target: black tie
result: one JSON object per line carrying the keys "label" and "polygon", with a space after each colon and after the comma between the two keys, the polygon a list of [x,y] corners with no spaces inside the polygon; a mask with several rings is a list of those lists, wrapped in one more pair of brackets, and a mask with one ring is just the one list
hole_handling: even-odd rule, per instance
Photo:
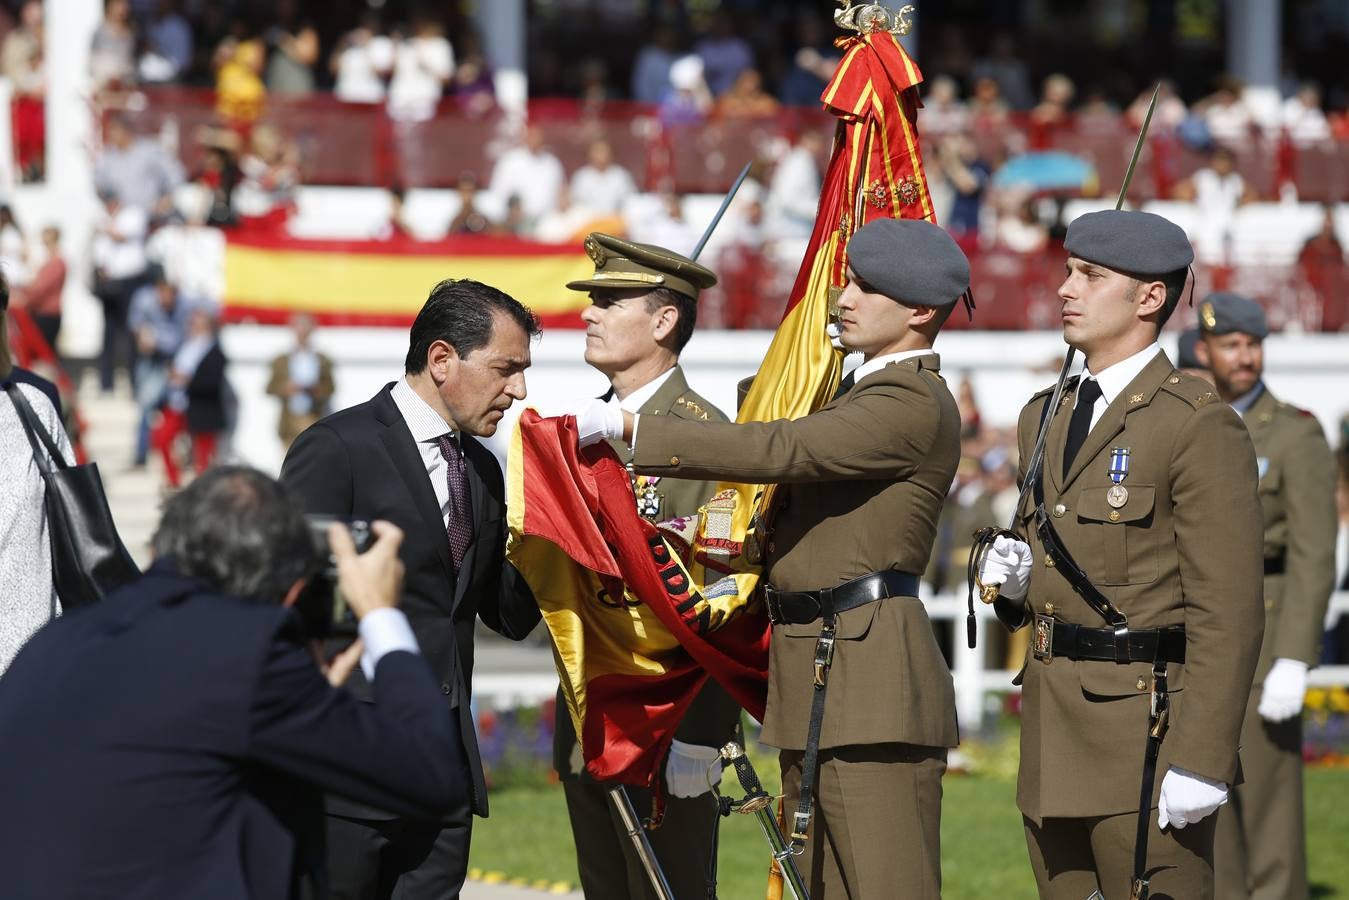
{"label": "black tie", "polygon": [[1090,431],[1095,403],[1103,394],[1096,379],[1086,379],[1081,382],[1077,394],[1076,404],[1069,424],[1064,453],[1063,473],[1066,478],[1074,460]]}
{"label": "black tie", "polygon": [[855,383],[855,370],[849,372],[842,380],[837,390],[830,401],[837,400],[851,390]]}

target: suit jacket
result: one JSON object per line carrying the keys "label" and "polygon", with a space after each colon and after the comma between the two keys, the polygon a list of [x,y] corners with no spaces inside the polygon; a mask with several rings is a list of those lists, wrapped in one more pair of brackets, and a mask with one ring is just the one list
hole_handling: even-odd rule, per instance
{"label": "suit jacket", "polygon": [[0,682],[0,785],[6,813],[0,820],[0,856],[6,897],[230,900],[291,898],[307,880],[323,895],[322,790],[336,791],[412,815],[435,816],[464,802],[468,780],[455,719],[444,707],[435,681],[421,657],[402,651],[381,658],[375,678],[379,704],[364,704],[327,684],[298,634],[295,617],[285,608],[221,594],[161,563],[104,602],[55,621],[33,638]]}
{"label": "suit jacket", "polygon": [[185,416],[189,432],[223,432],[227,426],[226,403],[226,382],[225,377],[226,359],[218,340],[203,357],[191,376],[185,389],[188,402]]}
{"label": "suit jacket", "polygon": [[1264,578],[1265,631],[1254,683],[1261,684],[1275,658],[1290,658],[1314,666],[1319,661],[1325,614],[1334,585],[1336,540],[1338,527],[1334,490],[1337,475],[1333,456],[1320,424],[1312,414],[1277,400],[1266,387],[1243,417],[1253,442],[1259,474],[1259,497],[1264,523],[1264,557],[1284,560],[1285,573]]}
{"label": "suit jacket", "polygon": [[[1187,637],[1186,664],[1170,666],[1171,715],[1157,770],[1163,774],[1171,764],[1229,784],[1236,780],[1239,734],[1261,639],[1261,529],[1254,452],[1241,420],[1201,379],[1176,373],[1164,353],[1159,353],[1107,409],[1086,439],[1064,479],[1064,447],[1077,383],[1066,392],[1048,433],[1043,469],[1044,501],[1055,529],[1072,557],[1137,630],[1184,624]],[[1018,805],[1029,818],[1103,816],[1137,810],[1148,718],[1152,664],[1052,659],[1047,665],[1028,656],[1024,673]],[[1091,627],[1107,625],[1050,566],[1032,523],[1033,497],[1018,512],[1035,560],[1027,599],[1034,611]],[[1021,413],[1018,436],[1024,473],[1050,392],[1036,394]],[[1126,503],[1116,510],[1107,501],[1112,448],[1130,449]]]}
{"label": "suit jacket", "polygon": [[[690,423],[671,417],[641,418],[633,460],[638,472],[784,485],[764,561],[767,580],[784,591],[815,590],[884,569],[922,573],[932,547],[939,510],[953,480],[959,457],[959,416],[956,404],[939,373],[939,356],[930,353],[883,367],[813,414],[800,419],[737,425]],[[820,746],[894,742],[950,747],[958,742],[952,680],[922,603],[916,598],[891,598],[840,614]],[[770,648],[770,673],[763,741],[783,749],[804,749],[813,687],[813,654],[821,623],[774,626]]]}
{"label": "suit jacket", "polygon": [[[675,735],[676,739],[687,743],[720,748],[734,736],[740,720],[740,707],[718,683],[710,678],[688,710]],[[727,422],[726,416],[708,401],[690,389],[682,369],[677,366],[667,380],[638,410],[642,416],[670,416],[689,421]],[[697,515],[699,509],[713,494],[717,483],[704,480],[663,478],[650,485],[659,510],[652,518],[656,522],[672,518]],[[571,717],[563,711],[561,694],[559,691],[553,750],[555,767],[561,777],[579,777],[585,771]],[[626,459],[630,456],[630,449],[622,442],[610,442],[619,456]]]}
{"label": "suit jacket", "polygon": [[[406,533],[400,552],[406,571],[401,607],[407,615],[424,655],[437,676],[446,703],[458,710],[461,732],[473,779],[473,812],[487,815],[486,787],[470,707],[475,618],[479,617],[492,629],[512,639],[523,639],[541,618],[536,603],[515,569],[505,563],[504,485],[497,459],[471,435],[460,435],[465,457],[475,537],[455,575],[445,524],[421,455],[391,395],[390,383],[371,400],[330,415],[303,432],[287,452],[280,479],[300,496],[307,512],[389,520]],[[370,699],[369,687],[358,670],[347,684],[358,697]],[[354,808],[338,803],[344,814],[372,818],[388,818],[377,810]]]}
{"label": "suit jacket", "polygon": [[324,354],[315,352],[319,366],[318,382],[307,391],[313,403],[310,414],[298,415],[291,411],[287,391],[290,381],[290,353],[278,357],[271,362],[269,381],[266,388],[267,393],[281,399],[278,433],[284,446],[288,447],[302,431],[327,413],[329,402],[335,390],[331,359]]}

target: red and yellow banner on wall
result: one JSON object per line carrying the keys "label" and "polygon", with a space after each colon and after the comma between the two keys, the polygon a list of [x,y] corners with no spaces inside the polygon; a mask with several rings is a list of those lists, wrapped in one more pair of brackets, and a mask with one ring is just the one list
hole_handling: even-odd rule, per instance
{"label": "red and yellow banner on wall", "polygon": [[277,324],[300,312],[311,313],[323,324],[405,326],[411,323],[434,285],[445,278],[469,278],[495,286],[531,307],[547,326],[579,326],[579,312],[588,302],[586,295],[564,289],[565,282],[589,276],[594,267],[579,245],[540,244],[511,238],[465,237],[425,243],[406,238],[355,241],[298,239],[270,231],[237,231],[228,235],[225,259],[225,317],[232,321],[250,320]]}

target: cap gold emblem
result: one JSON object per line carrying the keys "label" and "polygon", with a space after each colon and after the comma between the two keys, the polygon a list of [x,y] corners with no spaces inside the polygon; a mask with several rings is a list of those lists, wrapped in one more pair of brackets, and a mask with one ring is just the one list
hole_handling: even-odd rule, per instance
{"label": "cap gold emblem", "polygon": [[1201,306],[1201,317],[1205,328],[1211,330],[1216,327],[1217,322],[1215,312],[1211,302],[1206,301]]}
{"label": "cap gold emblem", "polygon": [[591,237],[587,237],[583,243],[584,250],[597,268],[602,268],[607,259],[603,249],[595,239]]}

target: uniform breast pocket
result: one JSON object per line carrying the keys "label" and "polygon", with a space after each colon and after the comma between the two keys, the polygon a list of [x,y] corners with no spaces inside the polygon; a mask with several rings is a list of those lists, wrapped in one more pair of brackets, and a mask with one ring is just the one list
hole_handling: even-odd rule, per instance
{"label": "uniform breast pocket", "polygon": [[1153,528],[1155,489],[1152,485],[1127,485],[1127,501],[1117,506],[1109,501],[1110,487],[1086,488],[1080,494],[1077,510],[1078,523],[1086,532],[1086,540],[1095,544],[1096,551],[1091,557],[1104,562],[1102,572],[1088,571],[1088,575],[1100,584],[1109,585],[1145,584],[1157,580],[1159,568],[1155,532]]}

